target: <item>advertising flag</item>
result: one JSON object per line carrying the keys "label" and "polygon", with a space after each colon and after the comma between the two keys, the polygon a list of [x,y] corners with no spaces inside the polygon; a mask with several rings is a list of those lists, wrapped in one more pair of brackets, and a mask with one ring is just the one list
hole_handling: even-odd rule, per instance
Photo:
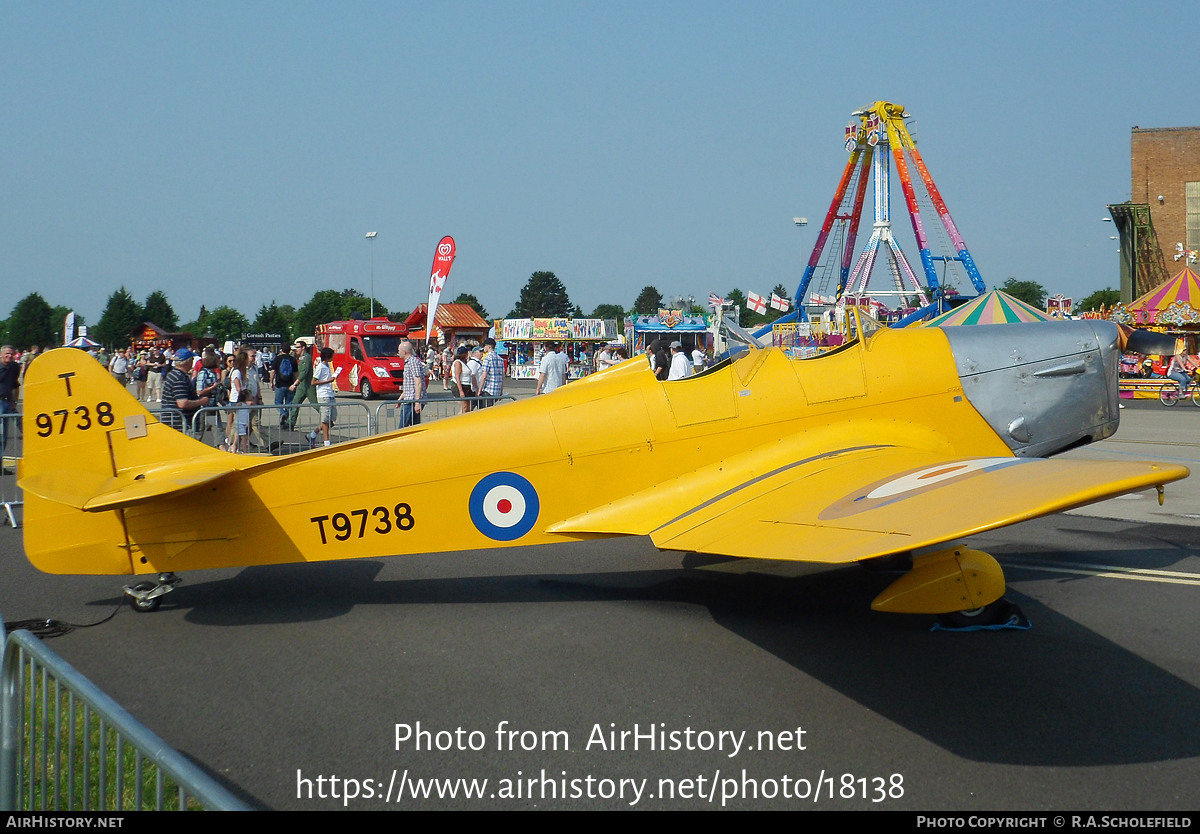
{"label": "advertising flag", "polygon": [[760,296],[753,292],[748,292],[747,297],[747,304],[748,308],[757,313],[765,313],[767,308],[767,301],[764,297]]}
{"label": "advertising flag", "polygon": [[426,327],[427,344],[432,341],[435,324],[435,318],[440,295],[450,272],[456,253],[455,243],[452,237],[447,235],[441,239],[436,250],[430,278],[429,298],[427,306]]}
{"label": "advertising flag", "polygon": [[774,309],[784,312],[787,312],[790,308],[790,301],[773,293],[772,292],[770,299],[770,306]]}

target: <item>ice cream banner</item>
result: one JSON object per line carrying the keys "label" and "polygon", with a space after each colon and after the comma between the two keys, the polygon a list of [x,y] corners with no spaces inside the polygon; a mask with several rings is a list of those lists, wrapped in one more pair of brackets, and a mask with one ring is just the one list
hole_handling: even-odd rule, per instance
{"label": "ice cream banner", "polygon": [[455,243],[452,237],[447,235],[441,239],[436,250],[431,273],[428,305],[427,306],[426,327],[427,341],[432,338],[435,329],[436,313],[441,293],[449,274],[456,254]]}

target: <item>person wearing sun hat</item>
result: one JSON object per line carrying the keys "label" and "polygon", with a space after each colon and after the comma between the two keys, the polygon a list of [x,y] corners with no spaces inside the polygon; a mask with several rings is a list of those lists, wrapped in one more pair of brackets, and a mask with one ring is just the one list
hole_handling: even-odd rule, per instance
{"label": "person wearing sun hat", "polygon": [[202,408],[208,405],[214,388],[210,387],[197,392],[189,371],[196,355],[185,348],[176,352],[172,361],[173,366],[165,373],[163,383],[162,404],[165,409],[178,409],[182,414],[182,425],[176,425],[174,420],[163,420],[181,431],[187,431],[191,424],[193,415]]}

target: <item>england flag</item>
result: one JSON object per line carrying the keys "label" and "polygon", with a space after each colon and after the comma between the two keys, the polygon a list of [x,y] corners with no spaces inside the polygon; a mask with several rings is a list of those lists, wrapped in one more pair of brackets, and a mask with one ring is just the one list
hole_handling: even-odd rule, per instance
{"label": "england flag", "polygon": [[753,292],[749,292],[747,296],[747,305],[749,309],[757,313],[765,313],[767,308],[767,301],[764,297],[760,296]]}
{"label": "england flag", "polygon": [[789,310],[791,305],[789,300],[772,293],[770,297],[770,306],[774,309],[784,312]]}

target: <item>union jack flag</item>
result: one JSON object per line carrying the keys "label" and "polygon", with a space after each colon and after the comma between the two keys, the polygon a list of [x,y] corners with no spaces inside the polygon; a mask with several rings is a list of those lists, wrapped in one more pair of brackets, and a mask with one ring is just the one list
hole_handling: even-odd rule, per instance
{"label": "union jack flag", "polygon": [[767,299],[752,292],[747,293],[747,307],[757,313],[765,313],[767,308]]}
{"label": "union jack flag", "polygon": [[785,312],[789,310],[791,305],[789,300],[772,293],[770,297],[770,306],[774,309]]}
{"label": "union jack flag", "polygon": [[715,294],[710,294],[709,301],[709,306],[719,311],[723,306],[729,303],[728,300],[721,297]]}

